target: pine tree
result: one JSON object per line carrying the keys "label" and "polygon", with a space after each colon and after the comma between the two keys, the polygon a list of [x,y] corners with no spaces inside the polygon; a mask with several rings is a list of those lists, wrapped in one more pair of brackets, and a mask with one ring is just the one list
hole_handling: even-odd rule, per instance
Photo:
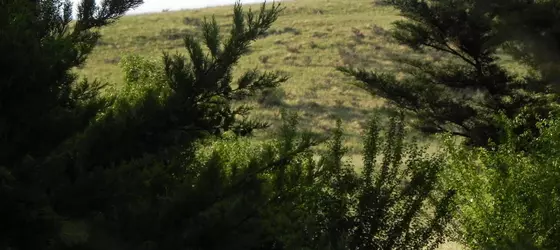
{"label": "pine tree", "polygon": [[560,5],[558,1],[550,0],[544,1],[524,1],[504,2],[501,17],[501,21],[498,27],[500,31],[511,40],[506,43],[505,50],[521,63],[526,65],[536,72],[541,78],[542,82],[548,82],[553,86],[548,86],[545,84],[537,85],[532,87],[552,87],[555,92],[558,92],[558,83],[559,79],[557,62],[560,54]]}
{"label": "pine tree", "polygon": [[[240,4],[235,5],[231,34],[225,41],[214,18],[204,24],[202,42],[187,36],[184,43],[189,57],[165,54],[159,67],[148,68],[134,63],[129,66],[146,72],[151,78],[129,78],[125,91],[114,95],[100,96],[103,85],[96,81],[79,80],[70,70],[83,64],[99,38],[98,29],[115,21],[129,9],[138,5],[141,1],[105,1],[99,6],[88,0],[82,1],[75,23],[71,21],[71,5],[69,1],[18,1],[1,1],[1,32],[2,64],[6,72],[1,74],[0,127],[0,157],[1,241],[2,247],[17,249],[148,249],[154,245],[161,249],[174,249],[189,246],[199,248],[208,243],[210,228],[203,215],[212,208],[244,196],[247,191],[246,183],[228,185],[219,181],[223,166],[195,161],[196,141],[231,130],[241,136],[250,134],[253,129],[267,127],[265,123],[240,118],[249,112],[248,107],[233,108],[232,101],[248,96],[260,90],[274,87],[287,79],[273,72],[249,71],[236,81],[238,88],[232,89],[232,71],[241,56],[247,53],[251,42],[263,34],[277,18],[281,8],[275,4],[268,10],[264,4],[258,13],[251,12],[244,14]],[[237,209],[258,203],[249,201],[233,207]],[[231,223],[237,223],[237,215],[226,219]],[[248,183],[258,183],[258,178],[250,177]],[[207,46],[209,55],[203,53],[202,46]],[[259,168],[273,167],[265,164]],[[203,188],[214,186],[217,190]]]}
{"label": "pine tree", "polygon": [[[515,23],[510,11],[515,10],[519,13],[531,9],[535,11],[541,3],[536,1],[508,1],[494,0],[490,1],[464,0],[423,1],[419,0],[390,0],[385,2],[397,8],[407,20],[396,21],[392,36],[396,41],[417,51],[428,53],[444,53],[446,59],[438,62],[402,57],[396,58],[406,76],[400,79],[393,74],[370,72],[364,69],[338,68],[343,72],[352,76],[359,81],[358,85],[376,95],[387,99],[392,103],[413,113],[418,120],[417,127],[427,133],[446,132],[466,138],[468,144],[478,146],[487,146],[489,141],[499,142],[501,130],[495,118],[501,111],[511,119],[524,112],[528,116],[525,122],[521,123],[516,131],[520,133],[527,130],[537,132],[535,125],[537,120],[547,116],[551,109],[550,104],[555,101],[546,88],[552,84],[539,78],[527,77],[520,79],[504,68],[498,57],[506,44],[518,38],[510,34],[507,30],[516,28]],[[537,22],[538,12],[533,12],[533,25],[547,26]]]}
{"label": "pine tree", "polygon": [[2,202],[1,212],[2,216],[0,243],[3,248],[13,246],[22,249],[41,249],[53,235],[50,220],[52,216],[48,194],[51,190],[43,189],[43,173],[53,177],[59,173],[53,169],[47,169],[41,164],[58,145],[86,127],[95,115],[105,105],[96,98],[102,85],[95,81],[77,81],[76,76],[69,70],[84,63],[100,35],[92,30],[114,21],[130,8],[141,4],[140,0],[112,1],[104,1],[100,8],[95,8],[92,1],[81,1],[77,21],[72,26],[71,1],[47,0],[43,1],[13,0],[0,2],[0,62],[3,72],[0,76],[0,168],[3,173],[0,178],[2,184],[0,194]]}
{"label": "pine tree", "polygon": [[[70,70],[84,62],[99,37],[95,29],[110,24],[139,1],[107,1],[97,8],[92,1],[82,1],[77,22],[70,23],[70,4],[57,1],[18,1],[0,2],[1,33],[0,46],[8,56],[1,63],[12,70],[1,74],[0,141],[3,150],[0,161],[0,248],[21,250],[30,249],[155,249],[164,250],[187,249],[352,249],[433,246],[441,239],[443,227],[451,214],[452,193],[437,194],[437,174],[444,163],[438,158],[423,158],[421,152],[410,147],[411,157],[403,171],[403,154],[409,147],[403,144],[404,132],[401,118],[393,119],[387,142],[380,146],[377,125],[372,124],[366,146],[366,170],[364,178],[343,162],[342,131],[339,127],[329,145],[330,151],[317,162],[311,147],[321,141],[297,130],[297,117],[285,115],[277,138],[260,146],[252,146],[246,137],[255,129],[264,128],[267,124],[246,118],[250,108],[243,106],[234,109],[233,102],[284,82],[286,78],[274,72],[248,71],[235,81],[231,72],[241,56],[247,53],[251,42],[264,34],[282,10],[278,4],[245,13],[239,3],[234,6],[232,29],[225,40],[214,18],[202,24],[202,38],[185,37],[186,56],[164,54],[160,63],[152,63],[134,55],[122,63],[126,75],[123,90],[104,95],[98,94],[103,86],[96,82],[78,81]],[[432,218],[418,215],[426,208],[422,205],[432,194],[438,197]],[[382,147],[384,159],[380,165],[374,162]],[[430,223],[415,224],[426,217]]]}
{"label": "pine tree", "polygon": [[79,8],[78,18],[72,27],[71,1],[49,0],[41,1],[15,0],[13,1],[2,1],[0,11],[0,29],[2,33],[0,40],[2,57],[1,64],[7,73],[0,74],[0,149],[0,161],[2,165],[9,165],[19,162],[27,154],[36,157],[45,156],[54,147],[73,133],[82,130],[100,107],[94,98],[102,86],[99,82],[80,81],[68,70],[84,63],[100,36],[93,29],[112,23],[127,10],[140,4],[141,0],[105,1],[99,8],[94,6],[92,1],[83,1]]}

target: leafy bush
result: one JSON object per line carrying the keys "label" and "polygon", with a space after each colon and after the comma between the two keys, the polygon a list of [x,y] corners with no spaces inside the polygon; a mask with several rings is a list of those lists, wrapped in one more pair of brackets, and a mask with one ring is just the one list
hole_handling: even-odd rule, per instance
{"label": "leafy bush", "polygon": [[558,180],[560,180],[560,167],[557,162],[560,157],[560,127],[558,117],[539,122],[540,136],[528,144],[525,151],[518,151],[518,145],[528,143],[523,138],[511,132],[515,121],[506,120],[505,125],[509,135],[491,149],[473,149],[455,146],[448,142],[449,166],[446,170],[443,178],[447,186],[458,190],[458,201],[460,205],[460,212],[457,217],[461,227],[464,243],[474,249],[556,249],[560,244],[560,188]]}
{"label": "leafy bush", "polygon": [[429,155],[414,143],[407,143],[404,139],[405,132],[402,114],[391,118],[386,135],[382,140],[379,120],[375,117],[370,121],[364,143],[364,169],[360,175],[352,166],[341,161],[345,151],[341,141],[342,133],[339,122],[333,137],[329,143],[329,151],[316,163],[314,184],[310,187],[312,191],[303,208],[311,223],[303,227],[306,238],[306,246],[310,249],[420,249],[424,247],[434,249],[443,239],[446,226],[453,213],[453,190],[441,190],[438,186],[438,175],[445,165],[440,155]]}
{"label": "leafy bush", "polygon": [[440,155],[428,155],[414,143],[404,143],[403,117],[392,117],[386,136],[382,139],[381,130],[376,118],[371,121],[365,142],[364,160],[365,166],[363,173],[357,172],[354,167],[342,161],[345,151],[342,145],[342,132],[340,125],[328,141],[329,150],[316,161],[313,157],[313,151],[299,151],[303,142],[308,142],[309,134],[297,132],[297,117],[284,115],[284,125],[280,128],[277,139],[259,146],[233,138],[210,142],[200,154],[201,159],[218,159],[225,165],[224,176],[236,176],[244,169],[250,169],[252,164],[268,159],[276,159],[291,152],[302,152],[284,165],[262,172],[260,188],[255,189],[268,199],[267,205],[263,207],[249,220],[264,227],[256,231],[269,233],[266,248],[279,249],[417,249],[425,247],[432,250],[441,243],[454,210],[454,190],[441,190],[438,177],[445,164]]}
{"label": "leafy bush", "polygon": [[[251,189],[266,202],[250,216],[245,219],[255,233],[260,232],[262,244],[268,249],[419,249],[425,247],[432,250],[441,243],[454,210],[454,191],[440,189],[438,177],[445,163],[439,155],[426,155],[424,150],[411,143],[405,143],[402,117],[393,117],[384,140],[377,119],[372,119],[365,142],[364,160],[365,166],[363,173],[357,172],[352,166],[342,161],[345,151],[342,145],[342,131],[339,127],[328,141],[329,150],[316,161],[313,157],[313,151],[300,149],[313,145],[310,134],[297,132],[297,117],[283,113],[283,126],[277,132],[277,138],[260,144],[232,136],[206,143],[198,153],[200,162],[212,161],[218,163],[223,183],[230,183],[229,178],[244,177],[243,171],[255,168],[253,164],[260,162],[259,166],[265,166],[293,152],[300,152],[284,164],[259,173],[259,184]],[[234,211],[240,216],[246,210]],[[224,221],[224,217],[212,218]]]}

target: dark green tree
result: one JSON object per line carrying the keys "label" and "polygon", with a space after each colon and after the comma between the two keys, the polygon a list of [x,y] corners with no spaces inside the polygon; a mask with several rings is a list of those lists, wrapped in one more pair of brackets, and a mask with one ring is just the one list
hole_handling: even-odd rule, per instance
{"label": "dark green tree", "polygon": [[[538,119],[548,116],[551,109],[550,105],[556,102],[554,95],[548,90],[553,82],[541,76],[517,77],[505,68],[498,58],[501,52],[514,50],[504,50],[505,45],[515,49],[511,42],[524,43],[530,39],[523,40],[521,36],[537,38],[538,30],[554,31],[558,22],[556,11],[548,11],[544,17],[540,17],[540,11],[547,6],[554,6],[553,1],[513,1],[445,0],[441,1],[405,0],[390,0],[385,2],[397,8],[406,19],[396,22],[392,35],[393,39],[419,52],[444,54],[444,59],[438,62],[399,56],[396,60],[401,66],[405,76],[401,79],[390,73],[382,73],[370,72],[364,69],[338,68],[359,81],[359,85],[373,94],[387,99],[394,104],[413,113],[417,119],[416,126],[426,133],[446,132],[466,138],[468,144],[478,146],[487,146],[489,140],[499,141],[501,130],[495,118],[502,111],[511,119],[522,113],[528,114],[515,130],[520,134],[524,131],[538,132],[535,125]],[[524,26],[523,30],[538,27],[536,31],[514,34],[511,30]],[[538,42],[534,45],[540,46],[546,37],[532,40]],[[521,19],[516,19],[520,14],[531,15]],[[554,21],[547,25],[544,21]],[[540,56],[529,52],[525,54]]]}
{"label": "dark green tree", "polygon": [[[210,222],[204,220],[203,212],[231,197],[243,198],[247,190],[245,181],[230,185],[220,182],[219,168],[209,163],[194,162],[195,142],[199,139],[232,131],[239,135],[249,135],[253,129],[265,127],[264,123],[238,118],[248,114],[248,107],[233,108],[232,102],[260,90],[276,86],[287,79],[271,72],[249,71],[236,81],[237,88],[233,88],[232,70],[241,56],[248,52],[250,43],[263,34],[276,19],[281,9],[277,5],[244,14],[239,3],[235,7],[230,35],[224,40],[215,19],[204,23],[202,40],[185,37],[185,47],[189,56],[165,55],[159,68],[135,67],[147,74],[157,76],[150,79],[129,78],[124,92],[108,96],[99,95],[103,85],[97,82],[78,81],[71,70],[83,64],[99,38],[98,28],[111,24],[129,9],[138,5],[142,1],[104,1],[98,6],[91,0],[81,1],[76,22],[71,22],[71,5],[69,1],[36,1],[18,0],[0,2],[0,45],[3,56],[0,63],[5,70],[0,76],[0,158],[1,208],[0,243],[2,248],[23,249],[148,249],[156,245],[158,249],[172,249],[189,247],[211,249],[212,243],[226,245],[231,241],[201,240],[211,238]],[[255,200],[233,203],[232,209],[258,204]],[[233,216],[222,229],[239,222]],[[258,178],[248,174],[249,183],[258,183]],[[209,55],[203,52],[202,46],[208,47]]]}
{"label": "dark green tree", "polygon": [[[102,86],[97,82],[77,81],[76,76],[69,71],[84,62],[100,35],[92,30],[112,22],[130,8],[141,4],[140,0],[116,1],[104,1],[100,7],[94,7],[93,1],[83,1],[80,6],[78,16],[75,25],[71,25],[71,1],[40,1],[14,0],[0,2],[0,62],[3,72],[0,76],[0,167],[3,173],[1,178],[2,214],[1,237],[0,244],[4,247],[12,246],[25,249],[32,249],[46,244],[54,231],[50,231],[51,225],[45,217],[49,212],[48,189],[42,189],[44,182],[41,175],[50,171],[39,163],[48,158],[54,148],[86,127],[94,116],[105,104],[95,97]],[[52,170],[51,177],[59,174]]]}
{"label": "dark green tree", "polygon": [[[239,3],[235,5],[231,30],[225,39],[215,19],[204,21],[200,40],[187,35],[184,41],[187,56],[164,54],[162,62],[155,64],[134,56],[124,61],[125,79],[123,90],[103,95],[99,93],[103,86],[97,82],[77,81],[71,70],[83,63],[99,37],[96,29],[111,23],[139,1],[106,1],[97,7],[93,1],[82,1],[77,22],[70,23],[70,5],[67,1],[0,1],[1,26],[0,47],[7,57],[2,57],[2,65],[12,70],[1,73],[0,142],[2,148],[0,160],[0,248],[21,250],[64,249],[156,249],[165,250],[188,249],[365,249],[415,248],[437,245],[452,209],[452,193],[438,193],[436,177],[444,162],[437,158],[425,158],[422,152],[404,144],[402,118],[394,118],[386,141],[381,148],[377,125],[372,123],[366,147],[366,170],[362,176],[343,163],[342,132],[339,127],[330,143],[330,150],[317,162],[311,149],[318,141],[308,133],[296,131],[297,117],[286,116],[276,139],[261,146],[252,146],[244,136],[268,124],[247,119],[248,106],[234,107],[233,101],[276,86],[287,79],[273,72],[248,71],[234,82],[232,71],[241,56],[248,52],[250,43],[263,35],[277,18],[282,8],[275,4],[268,9],[264,3],[259,11],[244,13]],[[437,204],[424,206],[429,196],[435,196]],[[420,213],[435,208],[431,218]],[[382,148],[383,162],[374,164]],[[411,159],[404,162],[405,152]]]}
{"label": "dark green tree", "polygon": [[506,2],[503,5],[503,10],[498,28],[504,35],[512,40],[507,41],[504,47],[505,51],[520,63],[527,66],[539,76],[541,81],[549,84],[533,84],[533,88],[545,88],[550,87],[552,91],[557,93],[559,89],[560,72],[558,62],[560,54],[560,5],[558,1],[550,0],[544,1],[518,1],[514,4]]}
{"label": "dark green tree", "polygon": [[0,159],[1,165],[9,165],[20,162],[27,155],[34,157],[44,157],[50,150],[77,131],[82,130],[102,105],[94,99],[101,86],[98,82],[80,81],[69,70],[84,63],[100,36],[93,29],[112,23],[127,10],[140,4],[142,0],[112,1],[104,1],[101,6],[95,6],[93,1],[84,1],[80,3],[77,21],[72,25],[71,1],[54,0],[34,1],[25,0],[1,1],[0,16],[0,40],[2,57],[0,62],[6,73],[0,74]]}

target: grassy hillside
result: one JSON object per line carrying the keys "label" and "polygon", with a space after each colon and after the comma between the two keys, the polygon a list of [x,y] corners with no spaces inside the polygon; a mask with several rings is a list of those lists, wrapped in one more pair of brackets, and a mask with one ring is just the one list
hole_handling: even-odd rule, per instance
{"label": "grassy hillside", "polygon": [[[254,114],[273,123],[278,121],[279,112],[281,108],[299,112],[302,118],[302,125],[316,132],[328,130],[335,126],[335,120],[338,116],[343,119],[346,132],[346,141],[350,151],[349,160],[360,167],[361,133],[362,127],[372,110],[384,104],[383,100],[371,96],[362,90],[349,84],[351,80],[334,70],[336,66],[352,64],[366,66],[371,69],[396,70],[388,57],[392,53],[407,53],[411,56],[420,56],[430,60],[435,60],[429,55],[419,55],[406,51],[404,47],[388,43],[385,38],[385,32],[398,17],[395,10],[368,0],[333,0],[297,0],[282,3],[286,8],[267,36],[253,44],[251,55],[243,57],[236,71],[240,72],[257,67],[263,70],[278,70],[288,73],[292,78],[277,91],[254,102],[255,108]],[[121,58],[127,55],[136,54],[160,60],[163,51],[184,53],[182,40],[185,34],[196,34],[202,18],[214,16],[226,32],[231,24],[232,6],[196,10],[167,12],[125,17],[113,25],[102,30],[102,39],[85,66],[78,70],[80,74],[89,78],[97,78],[118,86],[122,81],[123,75],[118,64]],[[246,9],[250,7],[256,9],[260,5],[244,5]],[[459,249],[453,245],[448,245],[443,249]]]}
{"label": "grassy hillside", "polygon": [[[373,108],[383,105],[382,101],[349,84],[350,79],[346,79],[334,69],[337,65],[358,64],[391,71],[393,66],[386,56],[390,53],[402,53],[404,49],[384,41],[385,29],[389,28],[391,23],[399,18],[394,10],[368,0],[353,0],[351,4],[344,0],[297,0],[282,3],[286,8],[267,36],[256,42],[250,55],[242,59],[238,67],[239,72],[257,67],[261,69],[282,70],[292,77],[280,90],[264,97],[255,103],[255,114],[274,123],[277,119],[281,108],[300,112],[303,119],[303,125],[317,132],[323,131],[333,127],[336,117],[343,118],[347,133],[347,139],[351,154],[358,154],[360,149],[360,140],[359,133],[364,122]],[[214,15],[226,32],[231,24],[232,6],[196,10],[168,12],[124,17],[115,24],[101,31],[103,36],[99,44],[83,69],[79,73],[90,78],[98,78],[118,85],[122,80],[123,75],[118,64],[121,58],[127,55],[136,54],[157,59],[161,58],[162,51],[184,53],[182,42],[183,36],[188,33],[196,33],[203,18]],[[256,9],[260,5],[246,5],[243,7]],[[351,157],[353,162],[359,163],[359,158]]]}

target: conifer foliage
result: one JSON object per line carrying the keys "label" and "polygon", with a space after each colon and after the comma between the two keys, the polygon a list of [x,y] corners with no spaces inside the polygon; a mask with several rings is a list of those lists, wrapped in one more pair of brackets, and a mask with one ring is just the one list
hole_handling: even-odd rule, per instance
{"label": "conifer foliage", "polygon": [[93,29],[111,23],[127,10],[140,4],[141,0],[111,1],[104,1],[101,6],[95,6],[93,1],[81,1],[75,25],[70,25],[72,18],[72,5],[70,1],[50,0],[33,1],[27,0],[1,1],[0,16],[1,65],[6,73],[0,74],[0,132],[1,164],[10,165],[20,161],[26,154],[43,157],[54,147],[77,131],[83,129],[101,105],[94,99],[101,86],[97,81],[76,81],[76,76],[68,70],[83,64],[100,36]]}
{"label": "conifer foliage", "polygon": [[[260,73],[255,70],[246,73],[237,82],[238,89],[232,89],[232,69],[242,55],[246,53],[251,42],[264,33],[276,19],[281,9],[275,4],[270,8],[244,14],[239,4],[235,6],[232,30],[228,39],[223,40],[215,20],[205,23],[202,43],[186,36],[185,44],[189,57],[165,55],[160,67],[144,74],[152,76],[151,81],[132,77],[128,80],[128,91],[109,96],[98,95],[103,85],[97,82],[77,81],[71,69],[82,64],[100,37],[95,29],[109,24],[142,1],[103,1],[98,7],[94,1],[81,1],[77,21],[71,25],[71,5],[69,1],[17,1],[1,1],[1,31],[2,63],[7,70],[1,76],[0,134],[1,158],[1,246],[19,249],[139,249],[157,244],[160,250],[185,246],[187,222],[194,229],[198,222],[193,217],[221,199],[212,200],[197,178],[215,170],[209,166],[202,167],[192,162],[193,143],[198,139],[231,131],[243,136],[267,124],[237,118],[248,113],[247,107],[233,108],[230,102],[266,88],[273,87],[286,79],[272,72]],[[205,56],[201,46],[207,46],[211,54]],[[150,69],[137,65],[132,67],[142,71]],[[244,192],[234,188],[231,192],[237,194]]]}
{"label": "conifer foliage", "polygon": [[[390,73],[375,73],[363,69],[345,68],[338,68],[343,72],[354,77],[359,81],[359,85],[373,94],[386,98],[394,104],[415,114],[418,119],[418,127],[423,131],[429,133],[449,132],[466,138],[470,145],[487,146],[489,140],[498,141],[501,131],[494,116],[503,111],[510,119],[524,112],[530,114],[525,123],[520,125],[518,132],[526,130],[536,131],[536,119],[540,116],[545,118],[550,110],[550,100],[547,95],[547,87],[551,83],[534,78],[518,79],[500,64],[498,54],[505,43],[518,38],[503,31],[517,28],[506,24],[513,19],[508,10],[517,8],[524,10],[539,4],[535,1],[505,1],[495,0],[489,1],[467,0],[463,1],[447,0],[440,1],[406,0],[389,0],[385,2],[397,8],[406,20],[396,21],[392,36],[396,41],[417,51],[429,53],[444,53],[446,59],[439,62],[410,58],[395,58],[406,75],[401,79]],[[503,24],[507,27],[499,27]]]}
{"label": "conifer foliage", "polygon": [[549,84],[534,84],[536,88],[551,87],[557,93],[559,89],[559,67],[558,63],[560,52],[560,2],[553,0],[546,0],[542,1],[501,1],[503,8],[501,20],[499,27],[500,32],[511,39],[505,46],[506,51],[521,63],[528,66],[542,77],[541,81]]}
{"label": "conifer foliage", "polygon": [[239,58],[248,52],[251,42],[264,35],[282,10],[278,4],[245,13],[238,2],[234,7],[232,29],[225,39],[214,18],[203,23],[201,39],[186,36],[184,40],[187,56],[164,54],[159,64],[134,55],[121,63],[125,72],[124,87],[100,95],[103,85],[95,81],[78,81],[70,71],[84,62],[99,37],[96,29],[111,23],[141,1],[107,0],[97,7],[92,0],[81,1],[77,22],[70,24],[70,2],[14,0],[0,2],[0,48],[5,55],[0,62],[10,70],[0,74],[0,248],[20,250],[75,249],[101,250],[254,249],[378,249],[435,247],[442,239],[444,230],[453,209],[453,192],[439,192],[437,176],[444,163],[438,156],[428,156],[414,145],[405,143],[403,117],[395,117],[384,140],[379,139],[380,125],[372,122],[365,148],[365,171],[361,175],[341,160],[346,151],[342,146],[343,131],[340,123],[329,143],[329,151],[317,162],[312,147],[321,141],[309,133],[297,130],[297,117],[286,114],[275,138],[261,145],[247,139],[253,130],[267,127],[265,123],[248,119],[248,106],[234,107],[233,102],[284,82],[286,78],[274,72],[249,71],[234,81],[232,71]]}

